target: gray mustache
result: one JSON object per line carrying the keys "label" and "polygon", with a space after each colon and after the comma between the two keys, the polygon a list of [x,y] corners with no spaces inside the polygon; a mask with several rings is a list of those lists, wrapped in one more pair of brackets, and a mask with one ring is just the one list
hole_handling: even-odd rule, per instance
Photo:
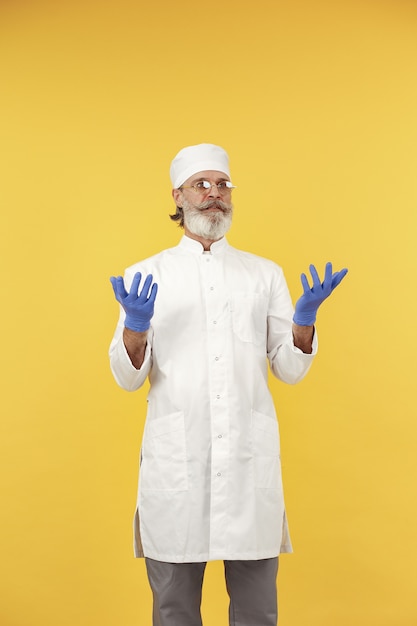
{"label": "gray mustache", "polygon": [[226,211],[230,210],[230,205],[223,202],[219,200],[215,200],[215,201],[210,200],[203,203],[199,204],[197,208],[201,210],[212,208],[216,208],[220,209],[225,212]]}

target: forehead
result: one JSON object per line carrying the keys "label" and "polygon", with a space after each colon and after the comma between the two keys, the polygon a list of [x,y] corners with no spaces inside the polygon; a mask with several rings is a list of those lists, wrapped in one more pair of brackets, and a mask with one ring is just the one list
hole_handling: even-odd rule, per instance
{"label": "forehead", "polygon": [[230,180],[229,176],[225,173],[220,171],[212,170],[207,170],[199,172],[194,174],[186,180],[183,184],[191,184],[199,180],[207,180],[210,182],[219,182],[222,180]]}

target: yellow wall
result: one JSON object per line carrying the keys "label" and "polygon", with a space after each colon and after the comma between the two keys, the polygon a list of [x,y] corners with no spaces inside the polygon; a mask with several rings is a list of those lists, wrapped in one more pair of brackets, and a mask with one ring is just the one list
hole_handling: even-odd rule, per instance
{"label": "yellow wall", "polygon": [[[321,268],[327,260],[350,269],[347,279],[319,314],[320,353],[307,379],[295,388],[272,381],[280,416],[286,496],[295,554],[281,558],[280,581],[281,626],[413,626],[417,625],[416,441],[417,431],[415,399],[417,92],[417,4],[412,0],[257,0],[217,0],[201,4],[185,0],[145,3],[122,0],[1,1],[0,6],[0,154],[2,349],[0,568],[0,622],[2,626],[133,626],[150,624],[150,599],[143,562],[132,558],[131,526],[136,493],[137,459],[144,414],[146,389],[130,395],[117,388],[110,374],[106,354],[118,313],[108,278],[130,264],[178,241],[180,232],[167,216],[172,209],[168,171],[171,158],[183,145],[205,141],[220,143],[230,154],[235,184],[235,221],[229,239],[232,244],[271,258],[284,267],[294,301],[300,293],[299,274],[313,261]],[[204,596],[205,626],[225,626],[227,601],[219,563],[209,565]]]}

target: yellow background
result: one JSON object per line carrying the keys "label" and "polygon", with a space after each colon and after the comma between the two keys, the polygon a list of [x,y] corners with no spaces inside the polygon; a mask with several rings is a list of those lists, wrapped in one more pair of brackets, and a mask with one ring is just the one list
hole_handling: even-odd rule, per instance
{"label": "yellow background", "polygon": [[[295,553],[282,558],[279,578],[280,626],[413,626],[417,625],[416,438],[415,366],[416,338],[417,3],[412,0],[280,0],[157,1],[148,4],[131,0],[73,1],[0,0],[0,141],[2,390],[1,397],[0,625],[7,626],[133,626],[150,624],[151,601],[143,561],[133,559],[131,526],[136,494],[137,462],[144,415],[146,388],[132,395],[118,389],[109,372],[107,352],[118,314],[108,277],[136,261],[177,242],[181,233],[167,216],[173,209],[168,171],[171,159],[183,145],[205,141],[222,144],[230,154],[234,184],[235,219],[229,238],[231,244],[276,260],[284,268],[294,301],[300,294],[299,274],[313,261],[321,270],[327,260],[350,269],[347,278],[319,312],[320,353],[307,379],[294,388],[271,381],[280,417],[287,507]],[[208,565],[203,603],[205,626],[226,625],[227,600],[220,562]]]}

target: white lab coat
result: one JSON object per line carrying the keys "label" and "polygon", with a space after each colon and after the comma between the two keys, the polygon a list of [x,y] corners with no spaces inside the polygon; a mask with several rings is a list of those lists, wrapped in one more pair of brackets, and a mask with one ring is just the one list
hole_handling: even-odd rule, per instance
{"label": "white lab coat", "polygon": [[123,310],[110,348],[111,368],[117,383],[128,391],[139,389],[149,375],[150,387],[142,447],[137,506],[135,517],[135,555],[170,562],[201,562],[211,560],[245,560],[270,558],[292,550],[286,520],[281,473],[278,423],[267,381],[267,361],[276,377],[290,384],[299,382],[308,371],[317,348],[316,336],[312,355],[305,354],[293,346],[292,323],[293,307],[282,270],[273,262],[231,247],[225,238],[211,245],[211,253],[204,253],[201,243],[184,236],[179,244],[127,269],[124,282],[129,287],[135,272],[152,273],[159,287],[144,362],[139,371],[131,364],[122,340],[124,314]]}

